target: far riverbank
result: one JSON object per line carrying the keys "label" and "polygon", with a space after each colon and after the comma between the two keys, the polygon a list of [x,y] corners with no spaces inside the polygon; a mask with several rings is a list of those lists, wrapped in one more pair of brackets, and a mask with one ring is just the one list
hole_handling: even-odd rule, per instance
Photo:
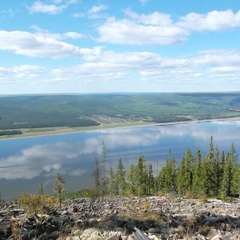
{"label": "far riverbank", "polygon": [[[16,135],[12,135],[0,136],[0,141],[3,140],[7,140],[21,138],[37,137],[44,136],[59,135],[64,134],[75,133],[84,132],[99,131],[107,129],[126,128],[140,127],[147,126],[161,126],[172,125],[189,124],[194,123],[211,122],[215,122],[234,121],[238,124],[240,124],[240,117],[234,117],[232,118],[223,118],[195,120],[183,121],[166,122],[162,123],[150,122],[139,121],[131,122],[113,123],[107,124],[102,124],[97,126],[79,127],[69,127],[65,126],[61,127],[57,127],[53,128],[54,127],[36,128],[29,128],[15,129],[13,130],[18,130],[22,132],[22,134]],[[14,129],[10,129],[8,130],[12,130]]]}

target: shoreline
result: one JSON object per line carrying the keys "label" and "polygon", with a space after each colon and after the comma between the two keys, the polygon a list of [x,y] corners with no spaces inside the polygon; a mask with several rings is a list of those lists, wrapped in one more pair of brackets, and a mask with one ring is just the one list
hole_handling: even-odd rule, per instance
{"label": "shoreline", "polygon": [[[240,122],[240,117],[231,117],[230,118],[226,118],[204,119],[200,120],[178,121],[170,122],[158,123],[154,122],[150,123],[140,121],[138,122],[128,122],[124,124],[114,123],[102,125],[101,124],[97,126],[79,127],[74,128],[64,127],[53,127],[39,128],[33,129],[36,131],[31,132],[31,129],[28,128],[24,129],[9,129],[12,130],[18,130],[23,132],[23,134],[16,135],[12,136],[2,136],[0,137],[0,141],[12,140],[19,139],[27,138],[40,137],[44,137],[56,135],[84,133],[90,132],[107,130],[114,129],[123,129],[139,127],[162,126],[176,125],[187,124],[197,123],[210,122],[223,122],[233,120],[239,120],[239,124]],[[27,131],[29,132],[24,132]]]}

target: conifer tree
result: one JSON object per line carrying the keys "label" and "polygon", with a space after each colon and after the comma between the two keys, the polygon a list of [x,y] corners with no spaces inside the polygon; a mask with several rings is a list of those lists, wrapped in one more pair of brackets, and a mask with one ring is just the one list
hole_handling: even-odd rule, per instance
{"label": "conifer tree", "polygon": [[131,164],[128,172],[126,178],[126,193],[132,195],[132,194],[135,195],[136,193],[136,185],[137,187],[136,180],[136,167],[132,164]]}
{"label": "conifer tree", "polygon": [[239,182],[238,181],[238,169],[236,161],[237,161],[237,157],[234,145],[232,143],[231,149],[227,154],[223,171],[223,175],[221,187],[221,193],[222,197],[232,196],[238,193]]}
{"label": "conifer tree", "polygon": [[117,194],[116,181],[116,175],[113,169],[111,168],[113,167],[110,167],[109,172],[108,180],[108,184],[106,193],[112,194],[115,195]]}
{"label": "conifer tree", "polygon": [[96,157],[95,162],[95,168],[93,172],[94,184],[94,192],[96,196],[97,194],[97,197],[100,193],[100,186],[101,188],[100,181],[100,173],[98,160]]}
{"label": "conifer tree", "polygon": [[213,163],[213,169],[214,167],[213,175],[213,179],[214,183],[213,188],[213,194],[214,196],[218,196],[220,192],[221,185],[222,179],[222,170],[221,157],[217,145],[215,148]]}
{"label": "conifer tree", "polygon": [[199,196],[203,194],[203,189],[202,172],[202,167],[201,152],[199,148],[198,147],[196,154],[196,156],[194,160],[193,169],[192,192],[194,196]]}
{"label": "conifer tree", "polygon": [[154,187],[155,189],[155,182],[153,172],[153,168],[152,164],[148,164],[148,168],[147,183],[147,194],[150,195],[154,194],[155,190]]}
{"label": "conifer tree", "polygon": [[125,168],[123,164],[121,157],[118,162],[116,173],[116,188],[118,192],[118,193],[122,193],[125,192],[126,188],[126,181],[125,176],[126,178],[125,174],[126,176]]}
{"label": "conifer tree", "polygon": [[207,155],[204,159],[202,166],[202,175],[203,185],[204,191],[207,196],[214,196],[214,169],[215,171],[213,162],[214,156],[214,152],[213,137],[211,137],[209,147],[209,151]]}
{"label": "conifer tree", "polygon": [[182,158],[181,164],[178,170],[177,177],[177,190],[180,195],[184,195],[188,192],[190,193],[192,189],[192,174],[193,157],[191,152],[189,148],[187,148],[186,152],[185,157]]}
{"label": "conifer tree", "polygon": [[140,156],[138,160],[138,163],[136,167],[136,181],[137,185],[136,189],[139,196],[144,195],[146,194],[147,184],[147,176],[146,165],[146,161],[143,156]]}
{"label": "conifer tree", "polygon": [[158,182],[159,190],[165,193],[175,193],[176,191],[176,179],[177,173],[175,157],[174,159],[171,155],[172,154],[170,154],[166,162],[165,166],[163,166],[159,173],[158,178]]}
{"label": "conifer tree", "polygon": [[107,192],[108,181],[107,174],[106,162],[107,162],[106,148],[105,147],[104,141],[102,141],[102,157],[101,174],[101,191],[102,195],[105,195]]}

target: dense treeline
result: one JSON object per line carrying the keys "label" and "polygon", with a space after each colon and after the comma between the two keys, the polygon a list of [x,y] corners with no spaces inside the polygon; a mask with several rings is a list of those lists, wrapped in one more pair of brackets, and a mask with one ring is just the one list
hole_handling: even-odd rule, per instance
{"label": "dense treeline", "polygon": [[4,131],[0,131],[0,136],[5,136],[8,135],[6,136],[14,135],[18,135],[23,133],[19,130],[8,130],[10,131],[6,130]]}
{"label": "dense treeline", "polygon": [[99,195],[113,194],[116,195],[150,195],[162,193],[165,194],[172,193],[180,196],[197,197],[205,196],[210,197],[218,197],[225,199],[239,194],[240,186],[240,165],[238,162],[238,157],[233,144],[227,153],[220,151],[216,145],[214,147],[213,138],[211,138],[209,146],[209,151],[206,156],[202,158],[200,149],[197,149],[195,157],[191,152],[190,149],[186,149],[186,153],[183,157],[179,166],[176,165],[175,157],[174,159],[169,152],[169,156],[161,170],[154,174],[153,167],[143,156],[140,156],[136,165],[132,164],[128,170],[126,170],[121,159],[119,159],[117,167],[115,170],[106,168],[107,159],[104,144],[103,147],[103,157],[100,164],[96,158],[95,169],[93,173],[94,181],[94,194]]}
{"label": "dense treeline", "polygon": [[96,125],[96,122],[90,120],[87,122],[80,118],[84,116],[90,118],[94,115],[113,117],[118,117],[124,119],[135,119],[143,118],[158,123],[189,120],[194,119],[206,119],[219,118],[240,117],[240,93],[234,93],[168,93],[130,94],[126,93],[122,94],[102,94],[70,95],[37,95],[15,96],[0,96],[0,128],[4,129],[44,127],[72,126],[76,127],[83,126]]}

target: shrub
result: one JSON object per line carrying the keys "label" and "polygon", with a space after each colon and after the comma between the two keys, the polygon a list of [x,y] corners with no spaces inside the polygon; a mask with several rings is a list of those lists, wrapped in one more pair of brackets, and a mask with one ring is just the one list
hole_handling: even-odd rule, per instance
{"label": "shrub", "polygon": [[33,215],[34,213],[41,214],[45,213],[47,209],[57,207],[58,203],[58,199],[56,196],[44,195],[36,195],[23,193],[18,201],[20,207],[24,209],[28,215]]}

